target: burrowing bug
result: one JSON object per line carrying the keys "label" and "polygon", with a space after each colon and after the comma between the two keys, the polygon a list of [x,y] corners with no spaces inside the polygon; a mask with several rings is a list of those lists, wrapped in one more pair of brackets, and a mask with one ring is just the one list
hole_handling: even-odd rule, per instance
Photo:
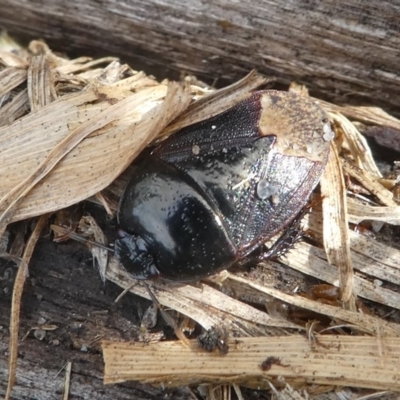
{"label": "burrowing bug", "polygon": [[245,260],[261,248],[266,240],[290,225],[305,205],[318,182],[328,159],[330,142],[333,136],[326,114],[313,100],[289,92],[269,91],[257,91],[232,108],[214,117],[183,129],[158,145],[139,167],[128,184],[119,204],[118,219],[120,237],[115,241],[115,254],[126,269],[137,279],[148,279],[160,276],[168,280],[183,281],[193,280],[207,276]]}

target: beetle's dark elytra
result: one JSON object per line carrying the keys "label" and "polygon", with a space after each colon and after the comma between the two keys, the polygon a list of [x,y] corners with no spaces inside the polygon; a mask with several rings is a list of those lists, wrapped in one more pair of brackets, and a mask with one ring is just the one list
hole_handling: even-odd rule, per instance
{"label": "beetle's dark elytra", "polygon": [[115,243],[115,252],[121,263],[135,278],[146,279],[161,276],[167,279],[179,281],[195,280],[217,272],[245,259],[271,237],[289,225],[305,205],[318,182],[328,159],[330,142],[333,136],[326,114],[313,100],[289,92],[269,91],[260,91],[250,94],[248,98],[230,109],[214,117],[183,129],[160,144],[138,168],[129,183],[121,199],[118,214],[120,237]]}

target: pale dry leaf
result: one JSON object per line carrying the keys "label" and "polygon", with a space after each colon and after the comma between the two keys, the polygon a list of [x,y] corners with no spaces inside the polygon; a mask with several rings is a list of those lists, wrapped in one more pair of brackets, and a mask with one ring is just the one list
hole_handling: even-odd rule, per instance
{"label": "pale dry leaf", "polygon": [[28,55],[26,50],[21,46],[3,30],[0,33],[0,60],[5,66],[10,67],[18,67],[27,68],[29,64],[27,60]]}
{"label": "pale dry leaf", "polygon": [[340,113],[349,118],[360,121],[365,123],[383,126],[387,126],[396,129],[400,129],[400,121],[380,108],[378,107],[352,106],[349,105],[341,106],[317,99],[322,106],[327,112],[331,112]]}
{"label": "pale dry leaf", "polygon": [[54,68],[52,68],[52,59],[47,55],[32,56],[28,70],[27,79],[27,86],[31,112],[35,112],[46,105],[51,103],[57,98],[57,94],[55,88]]}
{"label": "pale dry leaf", "polygon": [[[373,316],[360,313],[321,303],[299,296],[288,294],[274,288],[268,287],[234,275],[228,272],[227,284],[239,293],[245,290],[249,292],[253,291],[255,295],[263,294],[277,299],[286,303],[324,315],[340,321],[345,321],[351,324],[361,332],[366,332],[375,335],[379,333],[390,336],[400,336],[400,325],[388,322],[380,318]],[[308,270],[302,272],[307,274],[312,270],[312,275],[317,277],[321,276],[321,280],[325,280],[329,282],[329,276],[333,278],[336,274],[333,267],[326,263],[318,263],[318,257],[307,258]],[[304,261],[298,261],[299,252],[289,261],[285,256],[284,263],[296,269],[298,264],[300,269],[306,267],[306,263]],[[378,292],[375,296],[373,288],[370,292],[375,301],[381,299],[382,293]],[[397,296],[397,307],[400,307],[397,293],[389,292]],[[316,276],[320,268],[325,270],[318,276]],[[308,257],[309,253],[305,253],[302,258]]]}
{"label": "pale dry leaf", "polygon": [[[289,87],[289,91],[297,94],[302,96],[309,97],[309,93],[308,88],[304,85],[300,84],[296,82],[291,82],[290,86]],[[315,101],[318,103],[318,100]]]}
{"label": "pale dry leaf", "polygon": [[350,246],[347,232],[348,224],[346,193],[339,157],[335,146],[331,144],[331,151],[326,168],[320,182],[324,217],[323,218],[323,235],[324,247],[330,263],[338,267],[341,294],[343,302],[348,302],[353,294],[353,280],[354,276],[350,252]]}
{"label": "pale dry leaf", "polygon": [[341,163],[345,172],[362,184],[362,186],[368,190],[372,194],[378,198],[383,204],[389,207],[396,207],[397,205],[393,198],[393,193],[382,185],[376,177],[375,177],[346,160],[342,160]]}
{"label": "pale dry leaf", "polygon": [[[241,324],[249,329],[253,326],[299,329],[299,326],[283,319],[273,317],[246,304],[234,299],[215,289],[205,284],[201,287],[195,287],[190,285],[182,284],[178,285],[170,283],[164,283],[160,280],[152,283],[151,289],[160,304],[180,312],[180,313],[189,317],[197,322],[207,330],[223,321],[227,324],[233,324],[232,329],[240,329]],[[130,288],[131,293],[150,299],[147,289],[141,285],[134,285],[136,280],[120,266],[113,256],[106,271],[106,277],[123,288]],[[245,329],[241,334],[247,333]]]}
{"label": "pale dry leaf", "polygon": [[398,179],[396,178],[380,178],[379,181],[384,187],[390,190],[393,190],[398,182]]}
{"label": "pale dry leaf", "polygon": [[[383,280],[400,285],[400,250],[380,242],[375,239],[349,229],[348,233],[350,240],[351,253],[354,269],[359,270],[373,278]],[[309,275],[325,279],[318,273],[325,268],[322,264],[314,265],[315,260],[309,256],[301,257],[303,250],[300,242],[286,255],[290,259],[297,259],[301,265],[300,269]],[[304,229],[310,232],[315,240],[322,241],[322,217],[319,212],[315,212],[305,217],[303,221]],[[387,289],[381,294],[380,303],[388,305],[386,293],[392,292]],[[324,260],[327,259],[319,249],[318,260]],[[337,285],[337,280],[330,280],[331,283]],[[297,269],[296,265],[290,264],[293,268]],[[335,275],[328,275],[333,279]],[[373,292],[376,287],[372,287]]]}
{"label": "pale dry leaf", "polygon": [[[2,204],[3,221],[8,222],[23,219],[62,208],[85,199],[106,187],[125,169],[147,144],[153,140],[166,124],[184,110],[190,100],[190,94],[180,85],[172,84],[168,87],[163,85],[147,88],[127,97],[124,88],[108,88],[104,87],[66,96],[0,130],[0,148],[6,149],[0,153],[0,176],[5,185],[0,188],[0,204]],[[4,212],[11,209],[11,217]]]}
{"label": "pale dry leaf", "polygon": [[[95,198],[98,204],[101,204],[105,210],[108,215],[108,216],[112,217],[115,215],[113,211],[113,209],[115,209],[115,203],[111,200],[108,199],[104,196],[103,191],[95,194]],[[117,208],[119,206],[117,205],[116,205]]]}
{"label": "pale dry leaf", "polygon": [[12,67],[8,67],[0,71],[0,80],[1,84],[0,89],[0,97],[14,89],[22,83],[27,79],[27,68]]}
{"label": "pale dry leaf", "polygon": [[[339,286],[338,275],[338,270],[327,262],[325,252],[319,248],[303,243],[299,243],[294,251],[288,253],[281,259],[285,264],[298,271],[321,280],[335,286]],[[358,276],[354,276],[353,289],[356,295],[397,309],[400,309],[400,294],[396,292],[377,285],[364,278]],[[359,270],[367,272],[369,270],[364,266],[367,259],[372,271],[374,267],[383,266],[372,262],[366,258],[359,256],[357,258],[353,256],[353,267],[359,267]],[[399,276],[399,272],[393,269],[389,269],[393,277],[397,276],[397,281]],[[385,279],[390,279],[390,274],[386,275],[385,269],[382,269],[382,274],[385,274]],[[374,275],[380,275],[377,271]]]}
{"label": "pale dry leaf", "polygon": [[[368,263],[372,265],[372,271],[371,276],[376,277],[381,277],[377,274],[381,271],[388,273],[389,277],[383,277],[381,278],[391,282],[393,278],[395,284],[400,280],[400,250],[358,233],[349,230],[349,234],[352,248],[356,254],[361,254],[369,258]],[[376,266],[374,262],[378,263]]]}
{"label": "pale dry leaf", "polygon": [[12,124],[16,119],[20,118],[25,115],[29,107],[29,100],[26,88],[17,94],[6,104],[0,108],[0,127]]}
{"label": "pale dry leaf", "polygon": [[143,72],[139,72],[132,76],[116,82],[110,85],[110,87],[114,87],[117,88],[122,86],[126,89],[124,90],[134,91],[134,92],[148,87],[152,87],[155,86],[155,82],[153,78],[147,77]]}
{"label": "pale dry leaf", "polygon": [[[304,384],[312,382],[316,384],[360,387],[376,389],[400,390],[398,371],[398,360],[400,356],[400,339],[391,337],[378,338],[363,336],[325,336],[319,335],[315,344],[299,335],[280,337],[239,337],[228,340],[230,351],[223,357],[204,351],[198,347],[197,341],[191,340],[189,349],[176,342],[165,342],[153,343],[145,347],[139,343],[116,343],[104,341],[102,346],[105,363],[104,383],[108,384],[132,380],[176,386],[205,382],[214,383],[229,382],[255,388],[269,388],[269,383],[279,378],[290,384]],[[263,363],[270,357],[275,357],[271,367],[263,371]]]}
{"label": "pale dry leaf", "polygon": [[372,206],[353,199],[348,197],[347,201],[349,221],[354,224],[358,224],[363,221],[367,220],[376,221],[381,221],[393,225],[400,225],[400,206],[383,207],[377,206]]}
{"label": "pale dry leaf", "polygon": [[[114,57],[104,57],[99,59],[93,60],[87,56],[83,58],[76,59],[69,62],[65,62],[65,59],[61,59],[63,62],[57,68],[57,72],[64,74],[76,74],[85,72],[90,74],[90,71],[93,71],[93,67],[102,64],[107,64],[115,62],[118,62],[118,58]],[[103,68],[97,70],[102,72],[105,72]]]}
{"label": "pale dry leaf", "polygon": [[0,50],[0,59],[3,64],[8,67],[13,67],[26,69],[29,65],[27,61],[19,55],[3,50]]}
{"label": "pale dry leaf", "polygon": [[334,113],[329,113],[330,122],[335,125],[339,125],[340,129],[343,133],[347,144],[355,164],[361,169],[368,172],[368,173],[376,178],[378,177],[382,177],[382,175],[374,160],[372,153],[365,138],[351,122],[343,115]]}

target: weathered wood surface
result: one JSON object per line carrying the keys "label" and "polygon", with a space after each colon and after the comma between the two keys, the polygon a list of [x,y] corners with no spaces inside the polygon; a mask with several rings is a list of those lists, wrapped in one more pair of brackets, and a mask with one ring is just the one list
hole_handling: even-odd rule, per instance
{"label": "weathered wood surface", "polygon": [[[90,264],[88,252],[80,251],[76,243],[66,244],[57,249],[50,243],[41,243],[31,266],[31,275],[26,286],[23,300],[21,336],[42,321],[58,326],[56,330],[47,332],[43,340],[38,340],[32,331],[20,345],[17,375],[17,382],[12,394],[12,399],[32,399],[51,400],[61,398],[65,373],[63,368],[68,361],[72,362],[71,386],[68,399],[103,399],[107,400],[130,399],[147,400],[157,398],[174,398],[182,395],[185,399],[185,390],[166,390],[136,383],[121,385],[104,386],[102,378],[103,370],[103,362],[99,347],[103,337],[130,340],[137,336],[138,330],[135,320],[137,316],[137,304],[125,305],[125,316],[119,307],[113,307],[113,300],[117,293],[109,284],[105,291],[98,275]],[[10,298],[15,268],[3,263],[0,267],[0,278],[7,277],[0,284],[2,292],[0,296],[0,384],[0,398],[4,397],[7,380],[8,330],[8,323],[10,312]],[[137,300],[129,296],[131,301]]]}
{"label": "weathered wood surface", "polygon": [[400,101],[400,79],[398,67],[400,63],[400,0],[374,0],[366,2],[355,0],[342,1],[328,0],[323,2],[311,1],[242,1],[162,0],[86,1],[74,0],[66,2],[55,0],[0,0],[0,26],[7,28],[9,32],[31,38],[43,37],[54,49],[69,52],[83,49],[86,55],[96,52],[121,55],[124,60],[133,60],[147,70],[170,76],[172,70],[192,73],[202,78],[232,81],[254,68],[265,74],[277,77],[280,83],[285,84],[293,80],[306,84],[315,94],[340,102],[352,102],[378,105],[394,112]]}
{"label": "weathered wood surface", "polygon": [[[121,290],[109,282],[104,286],[97,271],[93,268],[90,252],[81,244],[72,241],[62,244],[55,244],[48,235],[39,241],[29,268],[30,275],[26,282],[22,303],[20,333],[20,341],[16,384],[12,393],[12,400],[53,400],[62,398],[65,375],[65,365],[68,361],[72,362],[71,381],[68,400],[96,399],[109,400],[120,400],[129,399],[148,400],[160,398],[167,399],[191,399],[188,389],[165,389],[137,383],[103,386],[103,361],[100,349],[100,342],[103,338],[119,340],[137,340],[139,332],[140,315],[150,303],[130,294],[115,306],[114,301]],[[3,399],[6,391],[8,364],[9,325],[11,296],[16,270],[14,264],[2,260],[0,262],[0,399]],[[43,325],[54,325],[58,328],[49,332],[39,341],[42,332],[32,330],[23,341],[23,336],[33,328]]]}

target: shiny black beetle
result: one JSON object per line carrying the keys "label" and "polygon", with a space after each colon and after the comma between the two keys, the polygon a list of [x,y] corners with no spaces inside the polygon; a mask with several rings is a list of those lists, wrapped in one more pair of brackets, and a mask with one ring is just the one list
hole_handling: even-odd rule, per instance
{"label": "shiny black beetle", "polygon": [[326,115],[313,100],[289,92],[269,91],[257,91],[232,108],[214,117],[183,129],[159,145],[139,167],[130,181],[120,201],[118,216],[120,238],[115,241],[115,253],[125,268],[137,279],[148,279],[160,276],[166,279],[178,281],[194,280],[215,273],[247,258],[260,248],[265,241],[289,225],[305,205],[318,182],[326,164],[333,135]]}

